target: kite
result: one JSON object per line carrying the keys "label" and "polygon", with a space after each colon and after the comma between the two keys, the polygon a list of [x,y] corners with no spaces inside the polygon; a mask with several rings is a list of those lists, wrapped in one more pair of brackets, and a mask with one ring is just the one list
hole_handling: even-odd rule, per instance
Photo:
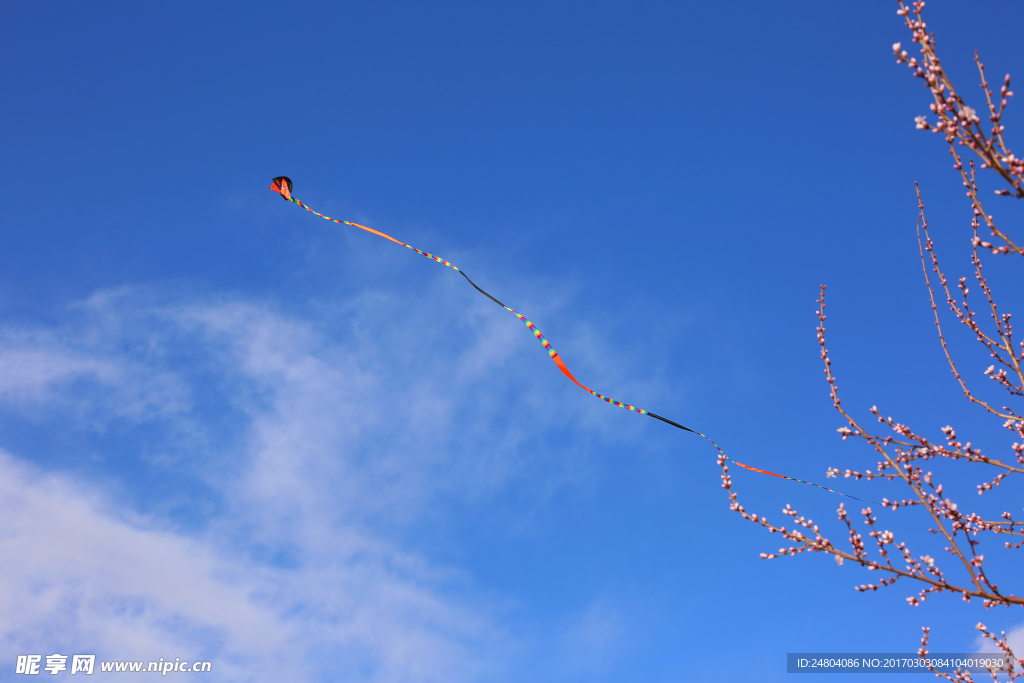
{"label": "kite", "polygon": [[281,177],[275,177],[272,181],[272,185],[269,189],[279,192],[285,200],[291,200],[291,193],[293,185],[291,179],[282,175]]}
{"label": "kite", "polygon": [[839,495],[848,497],[863,502],[859,498],[813,483],[743,464],[730,458],[719,445],[706,435],[666,418],[644,409],[609,398],[584,385],[575,378],[559,355],[537,327],[523,315],[507,306],[474,283],[464,271],[438,256],[420,250],[372,228],[345,220],[331,218],[313,210],[291,195],[293,184],[290,178],[283,176],[272,178],[272,184],[268,189],[278,192],[283,198],[328,221],[357,228],[384,238],[399,245],[406,247],[423,256],[452,269],[460,274],[480,293],[515,316],[523,322],[544,347],[552,360],[566,377],[585,391],[609,404],[653,418],[684,431],[703,437],[712,444],[725,460],[729,460],[738,466],[748,470],[814,486]]}

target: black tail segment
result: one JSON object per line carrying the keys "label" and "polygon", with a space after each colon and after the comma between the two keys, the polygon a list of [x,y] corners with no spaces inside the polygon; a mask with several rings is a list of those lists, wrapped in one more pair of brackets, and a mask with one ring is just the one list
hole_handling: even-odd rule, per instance
{"label": "black tail segment", "polygon": [[464,276],[465,278],[476,290],[504,308],[508,308],[504,304],[476,285],[468,276],[465,272],[459,270],[458,272]]}
{"label": "black tail segment", "polygon": [[[475,284],[464,271],[460,270],[458,272],[479,292],[503,308],[507,308],[504,304]],[[652,417],[684,431],[697,434],[695,431],[673,421],[651,412],[647,410],[646,414]]]}
{"label": "black tail segment", "polygon": [[673,421],[648,411],[647,414],[651,417],[688,432],[695,433],[695,431],[679,424]]}
{"label": "black tail segment", "polygon": [[[507,306],[476,285],[468,276],[464,271],[457,270],[476,290],[503,308],[507,308]],[[673,421],[651,412],[647,410],[646,414],[652,417],[684,431],[697,434],[695,431]]]}

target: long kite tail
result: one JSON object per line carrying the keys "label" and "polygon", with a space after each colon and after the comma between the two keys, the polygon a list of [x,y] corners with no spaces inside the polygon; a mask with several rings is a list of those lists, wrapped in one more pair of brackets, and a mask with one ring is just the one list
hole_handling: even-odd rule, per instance
{"label": "long kite tail", "polygon": [[535,325],[524,316],[506,305],[481,288],[469,278],[467,274],[456,266],[436,255],[419,250],[384,233],[353,222],[332,218],[315,211],[290,194],[290,183],[288,194],[285,198],[312,213],[334,223],[352,226],[384,238],[412,250],[421,255],[458,272],[480,293],[514,315],[523,322],[544,347],[561,372],[579,387],[596,397],[610,404],[654,418],[682,430],[696,434],[708,440],[726,460],[730,460],[738,466],[748,470],[814,486],[839,495],[849,497],[862,502],[862,499],[813,483],[765,470],[755,468],[731,459],[718,444],[705,435],[666,418],[641,408],[611,399],[585,386],[575,378],[559,355]]}

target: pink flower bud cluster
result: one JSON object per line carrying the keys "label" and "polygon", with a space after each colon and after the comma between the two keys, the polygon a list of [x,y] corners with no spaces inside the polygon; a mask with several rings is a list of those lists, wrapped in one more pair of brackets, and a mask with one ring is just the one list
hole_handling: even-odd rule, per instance
{"label": "pink flower bud cluster", "polygon": [[975,215],[982,216],[992,233],[1006,243],[1000,246],[986,245],[995,253],[1024,253],[1024,249],[1018,246],[997,228],[991,215],[985,213],[975,187],[971,183],[957,148],[966,146],[979,157],[982,169],[991,168],[1011,187],[995,190],[996,195],[1024,198],[1024,160],[1017,157],[1008,147],[1004,136],[1005,126],[1002,122],[1009,100],[1013,95],[1010,85],[1010,74],[1006,75],[996,98],[986,78],[984,67],[976,51],[975,59],[986,100],[990,130],[986,133],[976,110],[968,105],[958,93],[936,54],[934,34],[929,34],[922,13],[925,3],[919,0],[908,6],[901,0],[897,0],[899,5],[898,13],[911,31],[913,41],[920,47],[921,60],[910,56],[898,41],[893,46],[893,53],[898,64],[906,64],[915,76],[922,80],[931,93],[933,101],[928,107],[935,116],[935,122],[930,124],[926,116],[915,116],[915,128],[945,135],[955,167],[960,173],[974,205]]}

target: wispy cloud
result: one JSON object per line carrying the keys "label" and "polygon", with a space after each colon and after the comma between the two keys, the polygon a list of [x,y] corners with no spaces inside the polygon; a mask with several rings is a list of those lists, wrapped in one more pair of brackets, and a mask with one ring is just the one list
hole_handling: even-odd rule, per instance
{"label": "wispy cloud", "polygon": [[[7,330],[0,333],[0,402],[4,407],[35,419],[41,419],[41,412],[71,408],[70,390],[89,388],[90,401],[77,403],[79,418],[100,411],[105,412],[104,418],[116,417],[140,420],[173,414],[184,410],[188,404],[188,397],[184,387],[172,376],[124,359],[113,360],[107,353],[98,353],[89,340],[79,336],[67,337],[53,330]],[[87,332],[79,328],[78,335]]]}
{"label": "wispy cloud", "polygon": [[45,474],[3,453],[0,457],[0,569],[4,585],[19,587],[0,593],[0,630],[5,660],[24,653],[97,653],[101,659],[149,659],[178,657],[215,660],[214,680],[305,680],[317,671],[351,680],[463,680],[476,669],[480,644],[492,638],[486,617],[443,596],[427,563],[376,540],[364,538],[352,530],[338,532],[315,549],[300,543],[301,567],[277,567],[239,555],[213,537],[187,537],[162,528],[155,522],[119,510],[101,495],[69,477]]}
{"label": "wispy cloud", "polygon": [[[135,411],[138,421],[172,412],[209,430],[199,398],[192,404],[181,397],[212,392],[231,404],[244,423],[241,448],[215,454],[221,461],[202,475],[222,502],[194,533],[181,532],[178,519],[140,514],[111,493],[119,489],[67,473],[47,471],[5,452],[0,461],[0,581],[19,588],[0,597],[0,640],[5,660],[25,652],[95,652],[102,658],[146,659],[180,656],[215,660],[218,680],[470,680],[501,639],[486,605],[453,584],[459,573],[395,545],[372,519],[412,519],[437,486],[429,472],[445,460],[445,444],[430,445],[452,419],[451,401],[429,402],[429,379],[411,392],[396,391],[360,350],[339,349],[305,321],[286,318],[260,303],[229,301],[213,304],[154,298],[152,293],[125,291],[93,298],[81,307],[78,331],[9,333],[0,351],[0,367],[21,369],[8,374],[3,396],[11,407],[30,404],[73,429],[88,404],[91,421],[114,420],[143,395],[149,412]],[[136,461],[125,471],[103,473],[124,486],[148,463]],[[389,435],[392,419],[425,436],[420,449],[403,433]],[[178,387],[178,391],[150,391],[157,381]],[[181,356],[206,359],[196,364],[182,363]]]}
{"label": "wispy cloud", "polygon": [[[57,326],[0,331],[0,398],[8,421],[31,417],[36,428],[95,433],[126,419],[135,427],[133,439],[107,438],[93,470],[53,469],[35,463],[31,446],[0,456],[0,582],[21,588],[0,599],[0,658],[27,652],[92,652],[109,659],[202,658],[217,662],[215,680],[471,681],[481,670],[496,679],[517,639],[507,632],[493,597],[471,592],[472,578],[402,542],[411,531],[422,538],[449,500],[484,501],[513,480],[532,488],[537,502],[568,482],[588,477],[581,427],[592,426],[598,402],[569,404],[552,413],[545,392],[562,388],[561,376],[508,370],[509,361],[546,368],[547,357],[515,319],[440,282],[403,300],[379,289],[331,303],[312,302],[316,316],[287,315],[266,301],[237,297],[192,297],[148,287],[101,292],[70,308]],[[568,660],[595,644],[609,651],[618,629],[615,616],[597,606],[563,639]],[[538,450],[529,446],[552,431],[565,433],[565,448]],[[154,486],[153,496],[139,496],[140,487]]]}

